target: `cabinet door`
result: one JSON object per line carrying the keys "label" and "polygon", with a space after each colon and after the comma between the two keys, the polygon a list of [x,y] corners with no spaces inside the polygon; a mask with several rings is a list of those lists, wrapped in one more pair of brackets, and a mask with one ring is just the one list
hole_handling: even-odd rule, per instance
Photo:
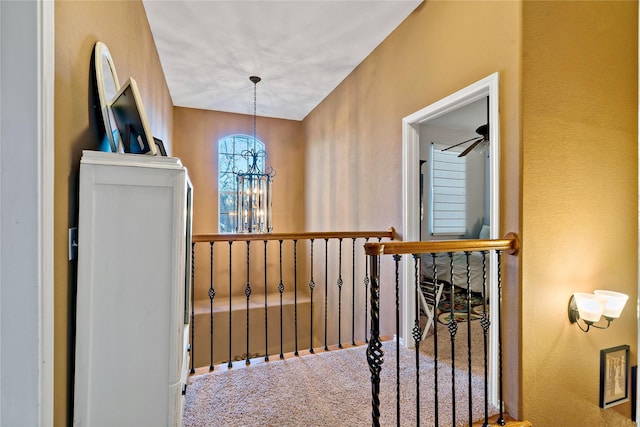
{"label": "cabinet door", "polygon": [[177,418],[174,393],[180,393],[179,384],[183,362],[184,307],[186,171],[181,170],[103,165],[81,165],[79,231],[79,250],[77,310],[75,425],[110,426],[170,425]]}

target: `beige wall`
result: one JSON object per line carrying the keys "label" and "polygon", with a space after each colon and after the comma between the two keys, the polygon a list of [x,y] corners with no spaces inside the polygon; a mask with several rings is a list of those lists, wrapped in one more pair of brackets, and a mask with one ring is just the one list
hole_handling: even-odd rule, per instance
{"label": "beige wall", "polygon": [[[217,155],[217,144],[219,139],[232,134],[240,134],[253,135],[253,116],[186,108],[174,107],[174,127],[175,155],[180,158],[187,168],[194,187],[194,233],[218,233],[218,223],[217,176],[218,172]],[[273,184],[274,232],[295,232],[304,230],[304,200],[303,145],[302,124],[298,121],[258,117],[256,121],[256,137],[265,143],[265,148],[268,154],[267,165],[272,167],[277,172]],[[247,85],[251,84],[247,78]]]}
{"label": "beige wall", "polygon": [[[289,136],[285,158],[270,151],[272,164],[279,172],[274,189],[283,181],[300,180],[290,188],[306,218],[276,217],[276,227],[316,230],[385,229],[391,225],[401,230],[401,118],[496,71],[500,72],[501,196],[501,232],[518,231],[524,246],[519,258],[507,258],[505,292],[506,399],[508,412],[531,420],[534,425],[614,425],[618,412],[628,416],[629,404],[604,411],[598,409],[599,349],[629,343],[636,363],[637,335],[635,304],[637,296],[637,54],[637,2],[466,2],[426,1],[322,103],[300,125],[286,124],[272,135],[259,134],[269,145],[278,136]],[[210,144],[222,125],[251,130],[247,117],[173,109],[140,2],[56,2],[56,40],[55,335],[55,425],[66,425],[69,419],[69,350],[75,268],[66,260],[67,228],[75,224],[77,173],[81,149],[94,147],[96,141],[88,103],[88,77],[90,52],[96,40],[104,41],[112,52],[121,81],[132,74],[140,85],[154,135],[164,140],[187,165],[196,189],[196,232],[215,231],[215,220],[202,215],[206,206],[215,213],[215,193],[210,199],[200,193],[215,175],[208,167],[215,146],[196,151],[194,144]],[[632,296],[628,309],[609,331],[582,332],[567,322],[566,307],[571,292],[601,287],[623,290]],[[302,166],[286,180],[280,175],[296,161]],[[196,117],[200,114],[213,115],[209,130]],[[178,141],[186,125],[192,138]],[[260,118],[258,128],[272,129]],[[391,300],[391,293],[383,291],[383,299]]]}
{"label": "beige wall", "polygon": [[[328,97],[305,119],[306,203],[307,227],[314,230],[385,229],[391,225],[402,231],[402,118],[497,71],[500,75],[500,95],[501,173],[504,178],[502,185],[501,232],[519,231],[519,164],[520,68],[521,4],[517,2],[460,2],[426,1],[411,15]],[[509,320],[505,340],[508,353],[506,394],[510,410],[517,415],[519,354],[519,299],[517,259],[510,256],[507,273],[509,277],[505,287],[506,310]],[[394,296],[392,287],[382,288],[383,334],[393,335],[392,315]],[[392,274],[392,265],[382,267],[386,274]]]}
{"label": "beige wall", "polygon": [[54,414],[56,427],[68,425],[72,417],[71,408],[70,358],[73,341],[73,332],[76,264],[67,260],[67,228],[77,225],[77,194],[79,162],[82,149],[96,149],[98,145],[98,134],[90,92],[90,61],[95,41],[103,41],[110,50],[121,84],[130,76],[137,81],[153,135],[163,140],[171,152],[172,119],[172,104],[142,3],[135,1],[56,1],[55,12],[55,208],[54,216],[55,250],[54,332],[55,404]]}
{"label": "beige wall", "polygon": [[[194,189],[194,211],[193,234],[218,233],[218,139],[234,134],[253,135],[253,116],[196,109],[174,107],[174,153],[188,169]],[[273,224],[275,232],[296,232],[304,230],[304,186],[302,124],[298,121],[258,117],[256,121],[256,135],[264,144],[268,155],[267,162],[276,172],[273,182]],[[195,257],[195,297],[208,299],[207,294],[210,285],[209,244],[196,244]],[[216,296],[224,298],[229,294],[228,286],[221,286],[227,283],[228,245],[215,245],[214,259],[216,275]],[[246,249],[239,243],[233,246],[234,277],[243,278],[232,290],[233,295],[244,295],[244,282]],[[269,251],[269,268],[273,293],[277,292],[278,250],[273,245]],[[254,281],[259,277],[262,264],[262,242],[256,242],[251,253],[256,262],[251,274]],[[255,287],[256,296],[262,292],[262,287]],[[286,254],[291,250],[287,246]]]}
{"label": "beige wall", "polygon": [[[599,350],[623,344],[631,345],[631,364],[637,364],[637,331],[636,300],[637,296],[638,148],[637,116],[638,110],[638,2],[618,2],[525,2],[523,9],[523,62],[522,95],[523,103],[522,132],[522,267],[523,413],[536,425],[558,425],[558,419],[565,426],[603,425],[615,425],[616,411],[629,417],[629,403],[602,412],[598,407]],[[595,330],[585,334],[567,321],[567,302],[572,293],[600,288],[616,290],[630,294],[630,300],[623,315],[606,331]]]}
{"label": "beige wall", "polygon": [[[501,232],[518,231],[524,241],[520,258],[508,257],[505,290],[506,401],[508,411],[539,425],[608,425],[623,420],[617,412],[629,416],[629,404],[606,411],[598,409],[599,349],[629,343],[636,362],[637,334],[635,306],[637,285],[637,2],[510,2],[426,2],[305,119],[307,178],[306,206],[308,227],[315,229],[401,227],[401,118],[491,73],[500,71],[501,196]],[[597,288],[617,289],[631,295],[630,307],[608,332],[594,331],[586,335],[567,321],[567,303],[572,292]]]}

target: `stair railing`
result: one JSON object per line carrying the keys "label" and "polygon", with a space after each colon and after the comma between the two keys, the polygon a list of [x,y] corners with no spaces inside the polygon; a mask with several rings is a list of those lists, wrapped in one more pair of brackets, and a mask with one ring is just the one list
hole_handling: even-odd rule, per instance
{"label": "stair railing", "polygon": [[[504,253],[517,255],[519,247],[518,235],[509,232],[504,239],[486,240],[467,240],[408,242],[382,242],[365,244],[365,252],[369,258],[370,272],[370,337],[367,350],[367,359],[371,375],[372,404],[372,426],[380,426],[380,375],[383,364],[384,353],[380,336],[380,262],[382,257],[388,255],[392,256],[395,264],[395,284],[396,336],[400,335],[400,306],[399,302],[400,288],[400,262],[403,255],[411,255],[414,260],[414,283],[405,284],[405,292],[416,292],[415,305],[415,324],[412,331],[416,352],[416,425],[420,426],[420,381],[419,348],[424,332],[419,320],[421,307],[420,298],[425,294],[425,279],[431,286],[426,286],[434,294],[428,295],[433,303],[434,316],[438,308],[438,298],[434,298],[435,290],[444,282],[448,283],[450,296],[447,328],[450,336],[451,348],[451,374],[452,400],[451,405],[453,425],[457,425],[455,375],[455,337],[459,326],[454,314],[455,298],[456,294],[461,292],[466,299],[467,319],[471,317],[471,292],[470,255],[478,252],[481,256],[481,280],[483,300],[480,323],[482,327],[484,344],[484,419],[482,426],[489,426],[488,369],[487,357],[488,348],[487,343],[490,321],[487,310],[487,269],[486,256],[492,252],[497,255],[498,294],[489,296],[491,303],[496,304],[498,340],[498,410],[497,421],[498,425],[504,425],[502,366],[502,257]],[[434,409],[435,425],[438,426],[438,375],[439,363],[437,326],[434,325],[433,333],[434,351],[434,383],[432,387],[434,395]],[[467,320],[468,349],[468,426],[473,423],[473,404],[475,400],[471,394],[472,371],[471,366],[471,321]],[[396,339],[396,425],[400,426],[400,341]],[[466,278],[465,283],[456,283],[454,260],[454,254],[462,254],[462,258],[466,260],[461,267]],[[437,256],[442,255],[450,262],[449,275],[438,276]],[[430,277],[426,280],[422,262],[423,256],[432,259],[432,271],[426,273]]]}
{"label": "stair railing", "polygon": [[[343,346],[343,332],[349,331],[351,344],[356,345],[356,324],[361,325],[364,333],[364,342],[368,340],[368,308],[369,272],[368,257],[362,255],[361,246],[370,241],[394,240],[395,230],[391,228],[384,231],[315,232],[252,234],[195,234],[192,239],[191,320],[190,342],[191,354],[191,374],[208,362],[210,372],[218,363],[226,363],[229,368],[240,358],[250,365],[252,358],[263,357],[267,362],[271,353],[281,357],[290,352],[297,356],[303,345],[309,343],[309,352],[313,353],[315,345],[320,341],[325,351],[332,345]],[[233,349],[232,343],[241,335],[245,340],[242,354]],[[222,350],[214,347],[214,342],[220,343],[225,333],[226,328],[226,356],[220,356]],[[343,301],[343,288],[346,280],[351,282],[350,301]],[[349,305],[351,318],[344,321],[343,315]],[[323,305],[323,312],[317,310],[319,296]],[[263,311],[262,321],[257,318],[257,311]],[[307,330],[301,330],[302,320],[308,326]],[[261,333],[255,325],[260,323],[264,328]],[[243,311],[243,319],[239,320],[239,313]],[[257,340],[262,342],[258,349]],[[270,323],[280,323],[276,327]]]}

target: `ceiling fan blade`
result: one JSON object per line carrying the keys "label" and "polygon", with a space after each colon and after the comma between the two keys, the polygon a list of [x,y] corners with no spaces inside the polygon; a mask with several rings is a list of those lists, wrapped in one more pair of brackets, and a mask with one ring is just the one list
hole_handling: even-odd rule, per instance
{"label": "ceiling fan blade", "polygon": [[482,138],[481,139],[477,141],[472,144],[467,148],[460,154],[459,153],[458,157],[463,157],[467,155],[470,152],[479,144],[485,140],[486,139]]}
{"label": "ceiling fan blade", "polygon": [[469,139],[453,145],[441,150],[442,151],[446,151],[471,141],[475,140],[479,138],[481,140],[484,138],[480,137],[474,137]]}

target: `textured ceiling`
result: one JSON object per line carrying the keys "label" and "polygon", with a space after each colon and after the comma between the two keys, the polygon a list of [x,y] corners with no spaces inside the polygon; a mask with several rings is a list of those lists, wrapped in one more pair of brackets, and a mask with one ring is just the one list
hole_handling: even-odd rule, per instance
{"label": "textured ceiling", "polygon": [[257,86],[257,114],[261,116],[301,120],[314,108],[420,4],[423,0],[347,1],[314,1],[310,0],[284,1],[171,1],[145,0],[144,5],[174,105],[195,108],[247,114],[253,114],[253,84],[248,77],[257,74],[263,79]]}
{"label": "textured ceiling", "polygon": [[476,101],[458,108],[448,113],[436,118],[429,120],[426,124],[457,130],[472,131],[475,133],[476,128],[488,122],[487,111],[487,98],[483,98]]}

